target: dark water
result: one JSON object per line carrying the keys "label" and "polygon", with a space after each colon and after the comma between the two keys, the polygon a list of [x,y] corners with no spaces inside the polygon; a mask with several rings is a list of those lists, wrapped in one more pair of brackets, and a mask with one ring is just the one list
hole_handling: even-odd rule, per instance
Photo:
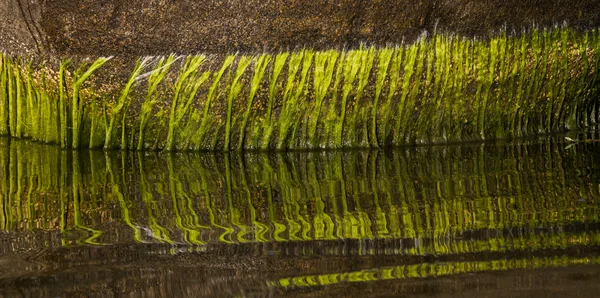
{"label": "dark water", "polygon": [[577,143],[568,149],[563,136],[512,143],[413,148],[393,151],[371,151],[259,154],[177,154],[62,151],[57,147],[0,139],[0,297],[61,297],[78,296],[101,297],[261,297],[265,296],[364,297],[595,297],[600,291],[600,142]]}

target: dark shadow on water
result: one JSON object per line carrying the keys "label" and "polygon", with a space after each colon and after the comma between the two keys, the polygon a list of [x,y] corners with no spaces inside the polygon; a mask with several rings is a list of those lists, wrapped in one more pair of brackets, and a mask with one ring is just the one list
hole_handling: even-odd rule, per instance
{"label": "dark shadow on water", "polygon": [[[314,152],[229,154],[173,154],[89,151],[74,152],[30,142],[0,139],[0,296],[191,296],[362,296],[507,297],[522,296],[549,297],[564,296],[587,297],[600,289],[600,143],[593,141],[570,145],[561,137],[508,143],[421,147],[391,151]],[[595,141],[595,133],[585,137]]]}

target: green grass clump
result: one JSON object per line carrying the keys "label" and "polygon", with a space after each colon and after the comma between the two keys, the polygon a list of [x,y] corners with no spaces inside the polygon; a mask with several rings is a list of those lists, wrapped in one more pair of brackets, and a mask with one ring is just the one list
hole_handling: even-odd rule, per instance
{"label": "green grass clump", "polygon": [[[266,54],[257,57],[254,65],[254,72],[253,77],[251,83],[250,91],[247,97],[247,102],[245,110],[243,116],[242,124],[241,124],[237,148],[238,151],[242,150],[245,147],[244,144],[245,137],[247,134],[246,130],[248,122],[256,96],[261,86],[261,82],[266,74],[266,70],[269,64],[272,59],[272,57]],[[248,138],[257,138],[256,133]]]}
{"label": "green grass clump", "polygon": [[61,63],[59,71],[58,90],[59,88],[59,106],[60,136],[60,144],[63,149],[67,148],[69,141],[67,132],[68,122],[69,122],[68,117],[66,82],[66,78],[65,74],[67,66],[70,64],[70,60],[66,60]]}
{"label": "green grass clump", "polygon": [[139,123],[138,141],[136,149],[139,151],[146,149],[149,147],[146,143],[147,142],[144,135],[146,129],[153,115],[153,111],[157,103],[160,99],[160,95],[158,87],[165,78],[168,73],[170,68],[175,61],[175,57],[173,55],[160,58],[154,70],[144,75],[148,77],[148,86],[145,99],[141,107],[139,119],[140,125]]}
{"label": "green grass clump", "polygon": [[312,111],[313,115],[308,122],[308,135],[307,137],[310,143],[310,146],[317,148],[322,145],[317,134],[318,126],[324,101],[329,92],[329,89],[333,79],[335,70],[336,63],[338,63],[339,53],[335,51],[329,51],[325,52],[320,52],[315,54],[315,68],[313,78],[313,86],[315,97],[315,103]]}
{"label": "green grass clump", "polygon": [[424,36],[413,44],[381,48],[363,46],[359,49],[319,51],[305,50],[253,56],[204,56],[141,58],[123,82],[109,81],[102,70],[111,58],[100,58],[90,65],[64,61],[56,72],[50,67],[36,67],[4,55],[0,58],[0,134],[58,144],[65,148],[102,148],[106,149],[183,151],[190,150],[285,150],[331,148],[386,147],[522,137],[582,128],[597,124],[600,69],[600,30],[578,32],[568,28],[534,29],[515,37],[502,33],[488,40],[478,40],[442,35]]}
{"label": "green grass clump", "polygon": [[176,132],[180,127],[179,125],[182,119],[186,116],[201,85],[207,80],[210,73],[206,72],[202,73],[200,67],[207,57],[202,56],[192,56],[187,58],[187,60],[179,75],[175,88],[173,97],[171,103],[168,131],[165,150],[171,151],[175,149],[175,144]]}
{"label": "green grass clump", "polygon": [[[104,148],[109,149],[114,148],[112,140],[116,123],[123,110],[126,112],[130,104],[129,95],[137,80],[137,78],[141,73],[146,63],[146,60],[142,61],[138,60],[127,82],[123,88],[115,106],[110,111],[106,112],[108,121],[105,133]],[[122,128],[122,135],[120,148],[127,149],[125,135],[125,125],[124,121],[125,117],[125,113],[123,113],[123,120],[121,124]],[[93,148],[93,143],[90,141],[90,148]],[[91,135],[93,137],[92,132]]]}
{"label": "green grass clump", "polygon": [[[99,58],[86,69],[83,64],[75,73],[73,77],[72,96],[71,108],[72,138],[71,148],[75,149],[80,148],[79,141],[82,131],[81,125],[83,122],[84,99],[81,98],[80,93],[82,86],[91,75],[111,58]],[[129,84],[124,88],[128,90],[130,88]]]}
{"label": "green grass clump", "polygon": [[0,67],[1,71],[0,80],[0,135],[9,135],[10,131],[9,130],[11,126],[11,115],[10,108],[11,110],[12,87],[12,81],[10,76],[12,72],[11,69],[11,59],[3,55],[0,58],[1,63]]}
{"label": "green grass clump", "polygon": [[229,87],[229,92],[227,100],[227,113],[226,126],[225,137],[224,150],[230,150],[230,142],[232,131],[232,126],[233,110],[234,100],[237,100],[241,92],[244,85],[241,79],[247,69],[252,61],[250,57],[242,56],[239,60],[235,74],[233,79]]}
{"label": "green grass clump", "polygon": [[275,56],[273,67],[271,72],[271,76],[269,84],[268,100],[268,104],[266,114],[266,121],[264,121],[263,132],[263,136],[261,142],[260,148],[263,150],[268,150],[271,142],[271,136],[273,132],[275,126],[274,115],[274,103],[276,99],[276,95],[278,86],[278,80],[290,54],[288,53],[281,53]]}

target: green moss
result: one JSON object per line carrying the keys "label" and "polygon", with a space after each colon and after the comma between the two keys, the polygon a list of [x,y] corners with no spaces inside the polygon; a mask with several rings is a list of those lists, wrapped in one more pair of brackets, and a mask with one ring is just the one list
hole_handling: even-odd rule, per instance
{"label": "green moss", "polygon": [[411,89],[411,84],[414,79],[417,83],[421,78],[413,79],[413,75],[415,71],[415,66],[417,62],[420,43],[413,44],[406,51],[406,56],[404,60],[405,61],[404,65],[401,89],[401,94],[397,106],[396,121],[393,139],[393,144],[404,144],[405,133],[408,123],[405,122],[407,112],[407,108],[410,90],[418,88],[418,85],[414,84]]}
{"label": "green moss", "polygon": [[12,136],[19,138],[24,136],[24,131],[23,133],[25,119],[24,118],[24,111],[23,107],[27,101],[23,97],[23,84],[22,80],[21,67],[17,64],[13,64],[14,81],[15,83],[16,89],[11,106],[15,107],[13,111],[15,116],[13,121],[14,125],[10,127],[14,129]]}
{"label": "green moss", "polygon": [[340,55],[337,51],[328,51],[326,52],[320,52],[315,54],[315,68],[313,76],[313,87],[315,99],[314,107],[312,111],[313,115],[308,119],[308,139],[312,147],[317,148],[321,145],[318,138],[317,131],[318,125],[320,121],[322,108],[324,99],[328,95],[329,89],[333,79],[336,64]]}
{"label": "green moss", "polygon": [[[215,150],[217,137],[220,129],[223,125],[222,120],[221,122],[222,115],[215,114],[214,110],[212,109],[214,102],[220,98],[222,91],[218,89],[221,83],[221,79],[223,75],[229,68],[236,58],[234,55],[228,55],[225,59],[219,71],[212,74],[213,82],[209,90],[204,103],[204,110],[199,130],[200,135],[199,139],[202,144],[197,144],[197,147],[207,150]],[[208,139],[210,133],[212,133],[212,140]],[[209,125],[217,127],[209,127]]]}
{"label": "green moss", "polygon": [[138,137],[137,150],[147,149],[149,147],[145,138],[145,131],[153,115],[153,110],[159,99],[159,91],[158,87],[165,78],[174,62],[175,62],[175,58],[173,55],[159,58],[155,68],[149,73],[145,75],[148,76],[148,87],[144,101],[142,104],[140,112],[140,121]]}
{"label": "green moss", "polygon": [[[89,67],[80,64],[73,72],[70,61],[63,62],[57,72],[2,56],[0,83],[2,107],[0,111],[0,134],[34,139],[67,147],[115,148],[145,150],[284,150],[330,148],[381,147],[510,138],[582,128],[598,123],[599,106],[594,99],[598,96],[600,37],[598,30],[578,32],[565,28],[544,30],[534,29],[516,38],[503,33],[486,41],[438,35],[408,45],[384,48],[362,47],[356,50],[315,52],[307,50],[292,53],[264,54],[255,57],[230,55],[222,59],[203,56],[188,56],[182,65],[175,65],[176,57],[141,58],[122,87],[113,82],[109,90],[120,90],[118,96],[98,87],[103,78],[98,77],[88,84],[84,84],[92,74],[108,62],[109,58],[100,58]],[[120,142],[114,140],[120,128]],[[252,74],[247,70],[251,64],[255,68]]]}
{"label": "green moss", "polygon": [[200,67],[207,57],[203,56],[192,56],[187,58],[187,60],[184,66],[181,70],[176,83],[173,97],[171,103],[168,131],[165,150],[171,151],[176,149],[175,143],[176,135],[181,128],[179,124],[181,121],[187,114],[200,87],[208,78],[210,72],[200,73]]}
{"label": "green moss", "polygon": [[251,57],[243,56],[239,59],[235,74],[231,83],[229,87],[229,92],[227,102],[227,113],[226,126],[225,137],[224,150],[226,151],[230,150],[230,143],[232,132],[232,121],[233,116],[232,114],[233,110],[234,100],[237,100],[241,92],[244,85],[241,79],[247,69],[252,61]]}
{"label": "green moss", "polygon": [[[256,133],[252,134],[251,135],[246,132],[247,125],[248,123],[254,102],[266,72],[267,67],[272,59],[272,57],[266,54],[263,54],[255,59],[254,68],[254,72],[251,84],[250,91],[247,97],[247,102],[245,110],[243,116],[242,124],[241,124],[237,148],[238,152],[239,151],[245,148],[244,140],[246,135],[249,135],[250,140],[251,139],[259,138]],[[256,126],[256,130],[259,125]],[[255,143],[254,141],[249,143]]]}
{"label": "green moss", "polygon": [[[81,98],[80,93],[83,83],[98,69],[108,61],[111,57],[107,58],[99,58],[86,69],[84,65],[80,66],[75,73],[73,80],[72,92],[71,113],[72,135],[72,141],[71,146],[74,150],[80,148],[79,140],[82,132],[81,125],[84,121],[83,117],[84,99]],[[125,89],[128,89],[127,84]]]}
{"label": "green moss", "polygon": [[[123,119],[130,104],[129,95],[137,80],[137,78],[141,73],[146,63],[146,60],[142,61],[138,60],[127,82],[121,91],[121,93],[115,105],[111,107],[110,111],[106,112],[108,120],[104,141],[104,149],[111,149],[115,147],[113,144],[113,137],[116,124],[121,113],[123,114]],[[124,120],[121,124],[122,128],[122,135],[120,148],[125,150],[126,149],[125,134],[124,136],[125,125]]]}
{"label": "green moss", "polygon": [[9,111],[10,105],[10,97],[9,87],[11,83],[9,73],[10,65],[9,67],[10,59],[5,56],[0,56],[0,71],[1,69],[0,76],[0,135],[9,135],[10,133],[9,129],[10,125],[10,115]]}

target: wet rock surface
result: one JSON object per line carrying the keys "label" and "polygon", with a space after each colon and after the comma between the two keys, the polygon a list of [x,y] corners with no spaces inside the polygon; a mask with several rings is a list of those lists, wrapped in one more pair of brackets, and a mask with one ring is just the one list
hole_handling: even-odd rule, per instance
{"label": "wet rock surface", "polygon": [[0,11],[6,20],[0,23],[0,50],[22,56],[50,53],[60,56],[138,55],[153,55],[175,53],[254,52],[292,50],[305,47],[317,49],[358,47],[362,43],[380,45],[397,44],[414,40],[425,32],[440,32],[470,36],[484,37],[500,30],[519,32],[534,25],[545,27],[566,23],[573,28],[592,28],[600,25],[600,8],[595,0],[572,1],[546,0],[517,1],[493,0],[484,1],[460,0],[427,0],[417,1],[375,0],[371,1],[337,0],[298,1],[262,0],[205,1],[187,0],[168,1],[164,0],[97,1],[91,0],[9,0],[0,5]]}

